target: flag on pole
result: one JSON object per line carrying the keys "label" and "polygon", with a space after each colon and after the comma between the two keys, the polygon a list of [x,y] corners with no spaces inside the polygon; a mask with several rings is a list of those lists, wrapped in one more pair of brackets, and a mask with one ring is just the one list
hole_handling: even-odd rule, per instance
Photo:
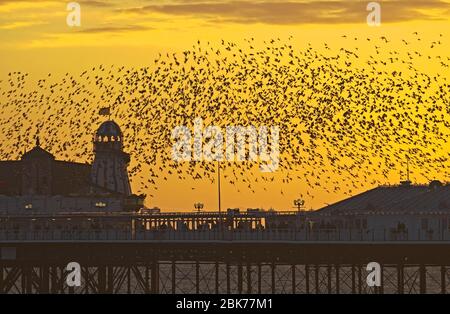
{"label": "flag on pole", "polygon": [[109,116],[110,114],[110,108],[108,107],[102,107],[104,108],[100,108],[99,113],[99,115],[105,116]]}

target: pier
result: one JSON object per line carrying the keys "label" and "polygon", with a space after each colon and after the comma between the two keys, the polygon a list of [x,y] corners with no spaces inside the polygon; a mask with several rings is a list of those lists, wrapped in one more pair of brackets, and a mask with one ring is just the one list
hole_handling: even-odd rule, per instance
{"label": "pier", "polygon": [[[330,224],[319,224],[321,217],[314,213],[302,212],[250,212],[241,213],[230,211],[225,213],[209,212],[191,213],[85,213],[69,213],[54,215],[0,216],[0,293],[268,293],[448,293],[450,289],[450,235],[448,230],[438,230],[432,233],[410,230],[401,233],[385,228],[339,228]],[[66,286],[67,266],[71,261],[81,265],[82,286],[77,287]],[[367,273],[366,264],[377,261],[382,268],[380,287],[369,287],[366,282]],[[442,220],[442,213],[434,213]]]}

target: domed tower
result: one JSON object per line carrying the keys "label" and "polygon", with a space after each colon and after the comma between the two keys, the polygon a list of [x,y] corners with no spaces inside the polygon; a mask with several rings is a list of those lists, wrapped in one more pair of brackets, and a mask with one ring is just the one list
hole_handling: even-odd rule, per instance
{"label": "domed tower", "polygon": [[101,124],[94,136],[94,161],[92,167],[92,182],[101,187],[123,194],[127,196],[131,195],[131,191],[127,169],[130,159],[130,155],[123,151],[123,135],[118,125],[114,121],[110,120]]}

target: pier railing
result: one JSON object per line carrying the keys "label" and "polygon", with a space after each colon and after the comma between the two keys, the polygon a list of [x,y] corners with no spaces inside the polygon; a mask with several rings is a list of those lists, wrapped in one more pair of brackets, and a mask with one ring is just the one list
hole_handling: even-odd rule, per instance
{"label": "pier railing", "polygon": [[41,230],[37,231],[11,230],[6,230],[0,231],[0,241],[244,241],[326,241],[330,242],[353,241],[375,242],[384,241],[446,241],[450,242],[450,231],[444,231],[437,233],[421,232],[421,230],[415,230],[415,232],[392,233],[390,229],[367,230],[353,230],[349,229],[343,230],[297,230],[293,229],[277,230],[191,230],[185,231],[165,229],[167,230],[152,230],[130,231],[114,229],[101,229],[97,230]]}

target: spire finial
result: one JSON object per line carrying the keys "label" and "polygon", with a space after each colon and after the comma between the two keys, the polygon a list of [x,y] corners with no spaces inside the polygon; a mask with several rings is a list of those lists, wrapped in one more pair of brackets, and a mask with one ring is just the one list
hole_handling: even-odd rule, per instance
{"label": "spire finial", "polygon": [[40,147],[40,140],[39,135],[36,135],[36,146],[39,147]]}

